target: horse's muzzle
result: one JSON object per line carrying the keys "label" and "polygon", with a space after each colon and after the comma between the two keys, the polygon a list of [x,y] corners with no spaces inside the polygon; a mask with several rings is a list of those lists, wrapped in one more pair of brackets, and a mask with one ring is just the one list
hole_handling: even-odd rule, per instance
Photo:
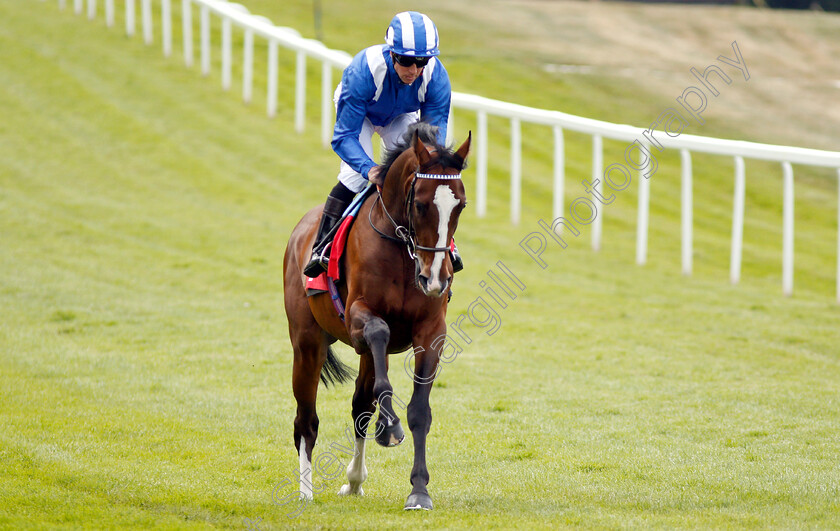
{"label": "horse's muzzle", "polygon": [[451,275],[444,280],[438,279],[431,280],[426,276],[418,273],[417,280],[418,286],[426,296],[440,297],[445,293],[447,293],[449,287],[452,279]]}

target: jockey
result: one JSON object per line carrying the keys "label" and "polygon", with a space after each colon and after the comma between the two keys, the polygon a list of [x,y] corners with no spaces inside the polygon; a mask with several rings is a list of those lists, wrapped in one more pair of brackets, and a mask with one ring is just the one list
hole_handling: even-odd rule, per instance
{"label": "jockey", "polygon": [[[438,141],[442,146],[445,142],[451,96],[451,88],[447,71],[437,58],[439,54],[437,29],[429,17],[418,12],[408,11],[395,15],[387,30],[384,45],[371,46],[358,53],[343,73],[342,79],[335,92],[336,118],[332,147],[341,160],[338,182],[327,197],[310,261],[304,269],[304,275],[315,278],[326,269],[327,258],[324,252],[330,241],[328,236],[355,195],[364,189],[369,179],[376,178],[381,168],[373,160],[372,136],[374,132],[379,134],[388,150],[393,149],[412,123],[422,120],[438,127]],[[456,247],[451,255],[454,272],[464,268]]]}

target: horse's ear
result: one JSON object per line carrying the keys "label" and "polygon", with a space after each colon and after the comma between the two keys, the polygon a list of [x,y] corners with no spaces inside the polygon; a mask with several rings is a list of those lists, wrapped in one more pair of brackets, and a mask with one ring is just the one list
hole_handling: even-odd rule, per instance
{"label": "horse's ear", "polygon": [[465,161],[468,155],[470,150],[471,140],[471,131],[470,131],[466,140],[459,148],[455,154],[463,161]]}
{"label": "horse's ear", "polygon": [[424,165],[429,162],[431,158],[425,145],[420,138],[419,134],[416,129],[413,134],[412,143],[416,157],[420,166]]}

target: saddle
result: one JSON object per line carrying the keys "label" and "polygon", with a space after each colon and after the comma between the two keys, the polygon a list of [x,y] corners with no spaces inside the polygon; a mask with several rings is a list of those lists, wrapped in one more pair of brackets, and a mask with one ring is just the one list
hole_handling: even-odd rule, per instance
{"label": "saddle", "polygon": [[327,292],[333,293],[334,284],[341,280],[341,260],[346,244],[349,231],[364,201],[375,192],[376,187],[370,182],[367,187],[354,198],[343,214],[337,230],[333,232],[332,241],[327,244],[329,259],[327,271],[315,278],[306,277],[305,288],[307,297]]}

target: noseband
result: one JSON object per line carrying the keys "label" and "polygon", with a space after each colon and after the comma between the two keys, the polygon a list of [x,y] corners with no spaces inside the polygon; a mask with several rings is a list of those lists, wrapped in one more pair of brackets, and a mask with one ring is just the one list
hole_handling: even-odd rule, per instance
{"label": "noseband", "polygon": [[417,245],[415,241],[416,233],[414,227],[413,218],[411,214],[411,205],[413,201],[415,192],[415,186],[417,179],[447,180],[461,180],[460,173],[452,175],[443,174],[415,173],[404,205],[406,217],[408,221],[407,226],[399,225],[388,212],[381,197],[381,193],[377,188],[377,201],[381,206],[383,212],[392,225],[395,233],[396,237],[390,236],[384,233],[376,227],[372,221],[371,217],[372,207],[369,212],[369,221],[372,228],[383,238],[399,243],[405,243],[409,255],[412,260],[416,261],[416,250],[432,252],[446,252],[450,250],[449,246],[445,247],[429,247]]}

